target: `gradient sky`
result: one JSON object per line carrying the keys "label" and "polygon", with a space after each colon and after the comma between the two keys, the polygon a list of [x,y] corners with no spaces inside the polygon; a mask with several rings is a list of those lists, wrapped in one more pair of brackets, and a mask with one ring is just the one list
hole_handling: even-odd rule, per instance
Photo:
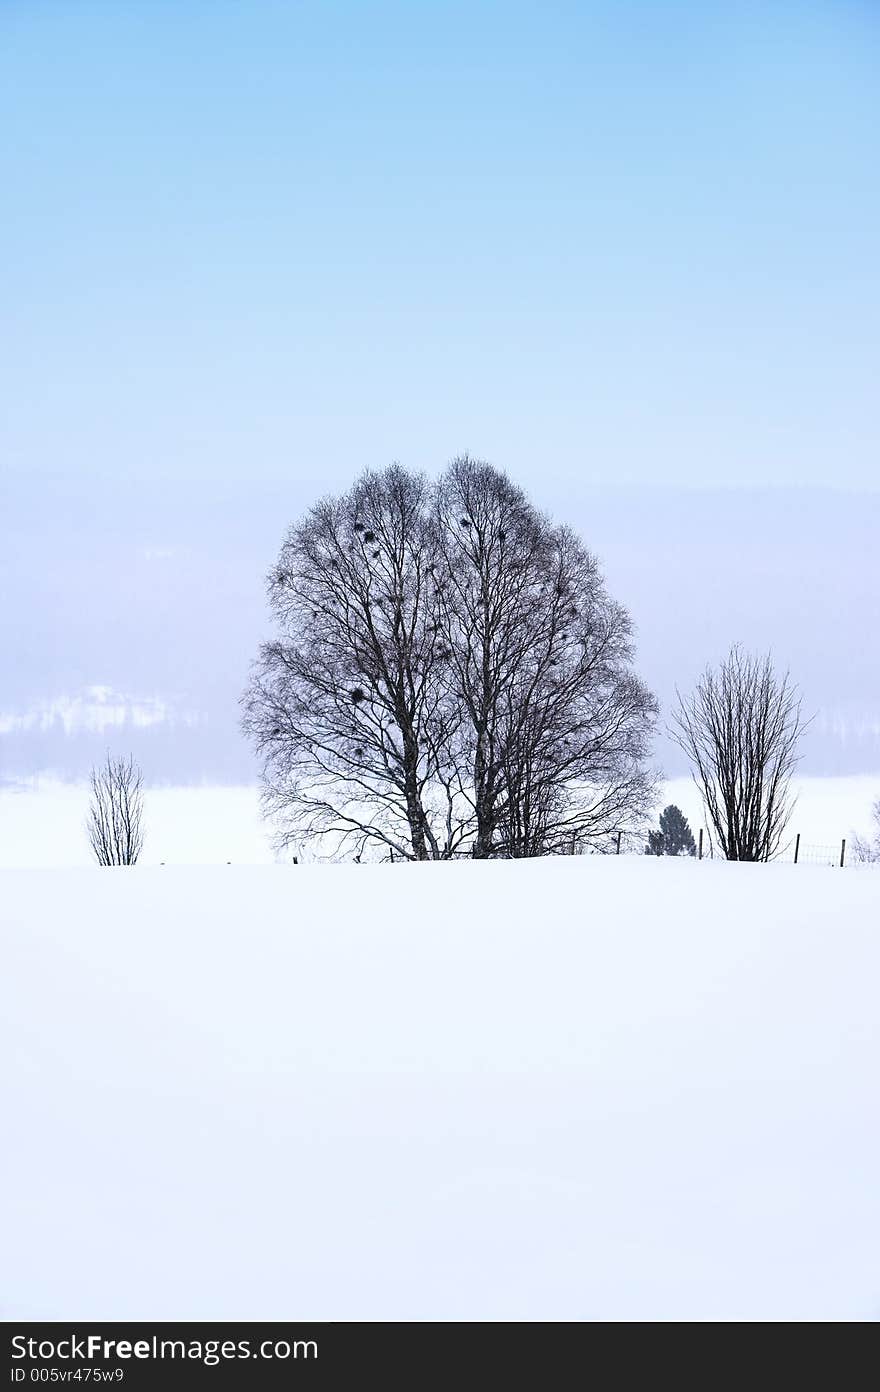
{"label": "gradient sky", "polygon": [[[664,694],[735,638],[773,642],[788,661],[832,645],[819,705],[870,704],[879,665],[865,671],[865,622],[876,633],[877,555],[864,530],[880,495],[880,6],[871,0],[781,0],[751,4],[647,0],[612,3],[271,3],[267,0],[0,0],[0,459],[7,484],[2,528],[8,708],[103,680],[144,695],[168,695],[167,653],[192,652],[193,603],[209,607],[192,553],[183,573],[172,560],[196,531],[212,576],[232,567],[217,601],[253,624],[254,598],[285,524],[319,492],[393,459],[433,471],[465,447],[500,464],[612,561],[612,577],[660,659],[667,646],[648,599],[671,617],[676,597],[655,592],[684,516],[705,530],[699,559],[703,608],[655,680]],[[810,530],[785,541],[792,562],[770,600],[745,583],[753,624],[712,624],[713,606],[739,565],[779,565],[772,536],[763,551],[736,540],[749,532],[748,509],[726,535],[718,509],[681,503],[691,490],[769,489],[780,518],[799,517],[795,492],[810,489]],[[119,626],[119,586],[142,624],[155,587],[163,626],[140,649]],[[848,495],[821,556],[821,488]],[[197,706],[209,699],[188,667],[178,685]],[[625,496],[643,498],[626,538]],[[117,625],[96,657],[104,610]],[[216,611],[210,642],[218,653],[224,624]],[[229,691],[244,645],[230,649]],[[813,600],[817,570],[832,577]],[[813,608],[798,614],[805,584]],[[175,578],[156,581],[164,559]]]}
{"label": "gradient sky", "polygon": [[431,463],[465,446],[496,458],[520,477],[582,473],[623,482],[879,485],[877,372],[880,313],[880,5],[843,0],[760,3],[430,3],[226,3],[222,0],[5,0],[0,7],[0,101],[3,275],[3,454],[15,468],[142,477],[304,473],[348,477],[353,461]]}

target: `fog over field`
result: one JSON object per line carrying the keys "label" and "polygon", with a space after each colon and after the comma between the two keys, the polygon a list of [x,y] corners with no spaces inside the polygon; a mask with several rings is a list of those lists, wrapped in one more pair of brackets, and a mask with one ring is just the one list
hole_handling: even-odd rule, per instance
{"label": "fog over field", "polygon": [[[12,476],[7,482],[0,571],[7,602],[0,611],[0,640],[6,657],[0,704],[0,779],[20,778],[41,771],[76,780],[109,747],[134,751],[150,783],[253,783],[258,768],[238,729],[238,700],[260,640],[269,632],[263,584],[287,527],[328,487],[345,487],[362,463],[385,463],[372,457],[351,462],[321,479],[291,460],[290,481],[144,483]],[[663,734],[676,685],[688,690],[707,661],[717,661],[735,640],[755,649],[771,648],[778,666],[789,666],[814,720],[803,742],[802,774],[836,776],[880,773],[880,648],[874,639],[880,607],[880,568],[871,561],[880,527],[880,493],[802,489],[750,490],[616,489],[601,481],[602,463],[585,455],[565,480],[551,474],[532,489],[537,503],[577,528],[601,560],[612,594],[628,606],[636,626],[638,671],[661,699],[662,715],[656,746],[656,762],[670,778],[687,772],[680,751]],[[442,460],[408,461],[435,471]]]}
{"label": "fog over field", "polygon": [[[239,697],[267,622],[262,584],[288,527],[319,497],[393,461],[434,475],[465,449],[503,469],[537,504],[581,532],[637,626],[637,669],[668,713],[673,696],[738,641],[790,668],[814,721],[803,744],[803,774],[837,776],[880,772],[880,569],[876,386],[878,353],[877,14],[874,5],[636,5],[520,6],[500,25],[494,4],[415,6],[404,24],[396,6],[209,6],[187,0],[169,13],[146,6],[0,6],[0,121],[13,133],[0,157],[9,215],[4,221],[0,532],[0,781],[45,772],[78,779],[108,745],[137,755],[149,783],[253,785],[258,770],[237,728]],[[687,771],[660,724],[656,760],[669,778]]]}

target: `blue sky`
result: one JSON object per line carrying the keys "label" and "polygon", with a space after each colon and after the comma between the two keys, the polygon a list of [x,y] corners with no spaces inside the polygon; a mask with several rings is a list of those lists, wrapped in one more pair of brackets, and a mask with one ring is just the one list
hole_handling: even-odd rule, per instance
{"label": "blue sky", "polygon": [[3,1],[0,11],[4,455],[17,470],[92,475],[347,479],[354,466],[397,458],[434,467],[463,446],[492,457],[520,477],[684,484],[761,483],[877,487],[877,343],[880,318],[880,6],[846,0],[767,3],[351,3]]}
{"label": "blue sky", "polygon": [[2,718],[97,684],[205,714],[211,733],[198,769],[246,776],[234,705],[265,623],[261,584],[286,525],[319,494],[392,459],[432,471],[465,447],[503,466],[558,516],[579,526],[637,621],[644,674],[665,702],[733,641],[774,649],[830,727],[868,730],[869,749],[814,744],[820,772],[880,765],[880,657],[872,640],[880,610],[880,581],[872,535],[880,505],[880,5],[862,0],[569,3],[226,3],[222,0],[0,0],[0,383],[0,542]]}

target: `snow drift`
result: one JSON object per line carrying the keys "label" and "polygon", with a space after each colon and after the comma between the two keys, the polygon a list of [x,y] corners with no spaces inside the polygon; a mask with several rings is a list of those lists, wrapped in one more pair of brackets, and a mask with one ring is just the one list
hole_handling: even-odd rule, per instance
{"label": "snow drift", "polygon": [[880,1313],[880,1117],[875,1096],[880,1065],[880,874],[874,871],[585,857],[553,861],[443,865],[28,871],[1,874],[4,1269],[0,1308],[3,1318],[367,1318],[876,1318]]}

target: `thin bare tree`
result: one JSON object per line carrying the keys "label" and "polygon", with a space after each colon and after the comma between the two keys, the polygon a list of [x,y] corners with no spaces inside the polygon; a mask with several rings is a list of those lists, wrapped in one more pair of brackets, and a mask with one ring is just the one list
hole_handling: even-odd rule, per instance
{"label": "thin bare tree", "polygon": [[788,673],[778,676],[769,656],[753,656],[735,644],[717,672],[707,667],[690,698],[679,695],[670,733],[691,761],[694,779],[702,794],[708,817],[725,858],[738,861],[767,861],[777,854],[793,808],[791,779],[797,764],[799,740],[808,723],[802,719],[802,700]]}
{"label": "thin bare tree", "polygon": [[874,827],[874,835],[869,839],[857,835],[853,837],[853,849],[856,860],[861,862],[874,864],[880,862],[880,797],[873,803],[872,816]]}
{"label": "thin bare tree", "polygon": [[91,798],[86,827],[89,844],[100,866],[133,865],[137,860],[143,847],[143,780],[141,771],[132,758],[113,758],[108,752],[105,764],[92,768],[90,779]]}

